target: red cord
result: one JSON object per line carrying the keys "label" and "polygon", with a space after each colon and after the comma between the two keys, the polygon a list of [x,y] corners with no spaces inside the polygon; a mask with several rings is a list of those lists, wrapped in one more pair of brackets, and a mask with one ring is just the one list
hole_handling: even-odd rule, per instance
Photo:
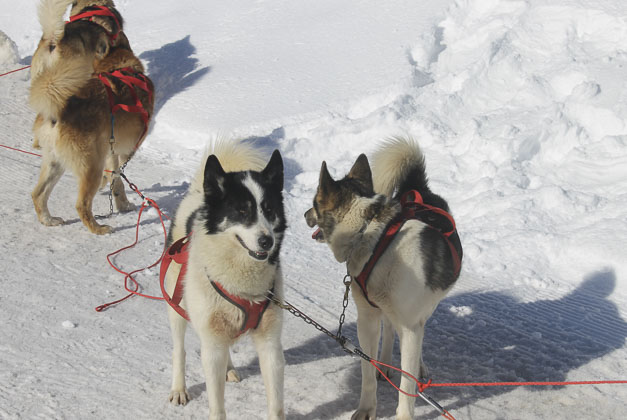
{"label": "red cord", "polygon": [[[124,288],[130,293],[126,296],[113,302],[106,303],[95,308],[96,311],[100,312],[109,307],[125,300],[135,295],[146,298],[157,300],[163,300],[163,296],[155,296],[139,293],[139,284],[133,276],[135,274],[153,267],[160,263],[166,251],[167,235],[167,230],[165,226],[164,217],[170,218],[162,212],[154,200],[146,197],[138,190],[136,186],[123,177],[131,189],[141,196],[144,201],[140,209],[136,227],[135,240],[132,244],[122,248],[107,255],[107,260],[111,266],[118,272],[125,275],[124,282]],[[122,252],[135,246],[138,242],[139,229],[142,213],[146,207],[152,207],[157,210],[164,233],[164,248],[158,259],[152,264],[146,267],[134,270],[130,272],[126,272],[116,266],[112,261],[112,257]],[[129,286],[129,280],[133,286],[132,290]]]}
{"label": "red cord", "polygon": [[30,152],[23,150],[15,148],[0,144],[0,147],[2,147],[15,151],[21,152],[27,154],[33,155],[35,156],[42,157],[42,155],[36,153]]}
{"label": "red cord", "polygon": [[28,65],[30,66],[27,66],[17,69],[1,74],[0,73],[0,77],[2,77],[7,75],[13,73],[30,68],[32,66]]}
{"label": "red cord", "polygon": [[[370,362],[377,370],[396,390],[405,395],[411,397],[419,397],[419,394],[411,394],[404,391],[398,386],[394,384],[382,370],[379,365],[384,366],[399,372],[416,382],[419,392],[422,393],[428,388],[433,387],[471,387],[518,386],[556,386],[579,385],[617,384],[627,384],[627,380],[580,381],[548,381],[542,382],[538,381],[530,382],[480,382],[458,383],[432,383],[431,378],[424,384],[410,374],[397,367],[384,363],[371,358]],[[450,420],[454,420],[454,418],[447,410],[442,409],[441,415]]]}

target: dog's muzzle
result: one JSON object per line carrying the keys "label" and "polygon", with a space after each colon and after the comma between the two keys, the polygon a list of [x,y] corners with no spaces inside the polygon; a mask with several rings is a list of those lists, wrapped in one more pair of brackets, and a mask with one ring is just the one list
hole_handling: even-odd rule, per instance
{"label": "dog's muzzle", "polygon": [[[259,261],[263,261],[267,259],[268,257],[268,252],[266,251],[254,251],[247,247],[243,240],[237,235],[236,236],[236,237],[239,243],[247,250],[249,255],[253,258]],[[270,245],[271,249],[272,245]],[[270,240],[272,240],[271,237]]]}
{"label": "dog's muzzle", "polygon": [[[314,208],[310,208],[309,210],[305,212],[304,216],[306,220],[307,225],[312,228],[317,226],[317,219]],[[312,235],[312,239],[313,239],[319,242],[324,242],[324,235],[320,228],[317,228]]]}

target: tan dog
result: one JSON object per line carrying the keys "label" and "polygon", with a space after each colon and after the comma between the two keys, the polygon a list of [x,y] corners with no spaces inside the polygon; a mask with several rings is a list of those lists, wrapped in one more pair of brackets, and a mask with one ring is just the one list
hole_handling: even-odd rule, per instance
{"label": "tan dog", "polygon": [[[39,8],[39,17],[43,31],[43,35],[33,59],[30,105],[39,114],[34,126],[35,137],[42,140],[43,158],[39,180],[31,195],[40,223],[50,226],[63,224],[62,218],[50,216],[47,204],[51,192],[66,168],[70,168],[78,180],[78,195],[76,206],[80,218],[91,232],[99,234],[110,233],[111,227],[97,224],[92,212],[93,199],[101,183],[102,174],[105,166],[116,169],[121,161],[126,161],[146,135],[146,125],[139,114],[119,111],[114,114],[114,143],[110,144],[112,132],[111,116],[112,112],[105,86],[93,73],[109,72],[126,67],[138,73],[151,92],[153,87],[149,79],[143,76],[143,65],[130,49],[123,46],[111,48],[110,33],[100,25],[86,20],[79,20],[66,25],[62,18],[69,2],[57,0],[43,0]],[[114,78],[108,77],[116,103],[132,104],[136,94],[149,119],[152,113],[154,101],[152,94],[140,89],[132,89]],[[135,208],[128,201],[120,178],[114,178],[111,185],[118,211],[127,211]]]}
{"label": "tan dog", "polygon": [[[459,273],[462,252],[456,232],[448,240],[431,221],[433,215],[425,211],[420,212],[421,217],[406,221],[376,263],[365,283],[360,283],[359,276],[388,226],[392,226],[402,213],[400,199],[411,191],[418,191],[426,204],[448,212],[447,202],[428,188],[424,159],[417,143],[410,139],[397,138],[384,143],[374,156],[373,177],[366,155],[360,155],[347,176],[337,181],[331,177],[324,162],[321,167],[319,184],[312,208],[304,214],[310,228],[318,225],[320,229],[314,235],[315,239],[326,242],[338,262],[345,262],[350,276],[356,279],[352,292],[358,312],[358,340],[365,353],[372,357],[377,357],[382,321],[384,329],[380,360],[387,364],[391,363],[394,331],[400,336],[401,368],[416,377],[425,376],[427,371],[422,362],[422,345],[425,323],[441,300],[453,286]],[[362,359],[362,382],[360,402],[352,420],[373,420],[376,416],[376,391],[377,385],[374,367]],[[400,393],[396,419],[413,419],[414,399]],[[406,392],[414,394],[415,383],[404,375],[399,386]]]}

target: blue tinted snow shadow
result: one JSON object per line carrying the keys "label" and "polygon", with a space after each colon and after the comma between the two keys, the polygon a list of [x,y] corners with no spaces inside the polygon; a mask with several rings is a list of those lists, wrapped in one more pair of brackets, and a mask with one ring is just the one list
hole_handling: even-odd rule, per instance
{"label": "blue tinted snow shadow", "polygon": [[141,53],[138,57],[147,62],[147,74],[153,82],[155,86],[155,100],[154,115],[158,114],[159,111],[166,102],[177,94],[184,91],[193,85],[211,70],[209,66],[198,68],[198,59],[193,57],[196,52],[196,48],[191,44],[189,35],[180,40],[164,45],[161,48]]}
{"label": "blue tinted snow shadow", "polygon": [[[502,293],[492,292],[459,294],[443,300],[427,324],[423,350],[424,361],[429,368],[434,382],[565,381],[569,372],[625,346],[627,335],[627,324],[621,317],[615,304],[608,299],[616,285],[616,276],[613,270],[603,269],[586,277],[577,289],[560,299],[522,302]],[[353,392],[338,395],[337,399],[323,403],[310,413],[304,414],[289,413],[290,418],[305,419],[336,418],[355,409],[359,403],[360,381],[360,362],[345,356],[336,343],[324,335],[320,335],[295,347],[286,348],[285,355],[287,365],[295,365],[333,357],[345,357],[346,364],[353,365],[345,387]],[[513,387],[486,387],[482,388],[432,388],[427,392],[436,399],[447,400],[446,409],[452,412],[486,398],[510,392]],[[394,416],[397,402],[397,392],[390,386],[380,381],[378,391],[378,415]],[[245,376],[259,373],[257,360],[245,368]],[[417,412],[426,413],[427,418],[438,418],[439,414],[426,407]],[[345,326],[346,333],[352,338],[356,337],[355,323]],[[393,362],[400,366],[400,354],[396,342]],[[618,379],[614,378],[588,378],[593,379]],[[535,387],[531,390],[547,390]]]}

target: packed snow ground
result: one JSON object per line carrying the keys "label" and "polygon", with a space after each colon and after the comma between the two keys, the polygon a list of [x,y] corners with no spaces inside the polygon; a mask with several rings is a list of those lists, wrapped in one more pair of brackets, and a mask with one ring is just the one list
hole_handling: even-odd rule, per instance
{"label": "packed snow ground", "polygon": [[[341,306],[343,269],[326,247],[313,242],[302,217],[313,196],[322,159],[336,176],[343,176],[360,152],[371,152],[380,138],[407,133],[419,140],[425,152],[432,188],[449,200],[465,250],[462,276],[428,323],[423,354],[435,382],[627,379],[627,4],[622,0],[511,0],[294,2],[282,0],[228,2],[210,1],[162,2],[117,0],[129,38],[157,86],[157,112],[150,135],[125,173],[168,214],[173,214],[207,144],[218,136],[251,138],[267,149],[279,148],[286,163],[286,206],[290,224],[282,255],[287,299],[329,328],[335,328]],[[74,208],[75,180],[66,173],[50,198],[51,212],[68,220],[65,226],[50,228],[38,224],[29,195],[38,177],[39,158],[5,149],[0,150],[2,264],[0,296],[0,419],[206,418],[208,410],[197,337],[189,332],[187,374],[192,400],[185,408],[168,405],[171,346],[164,303],[135,298],[99,314],[92,308],[123,295],[122,277],[107,265],[106,254],[132,242],[137,214],[115,214],[105,221],[117,228],[111,236],[94,237],[79,221]],[[288,419],[348,419],[359,401],[359,361],[347,356],[325,336],[286,313],[283,342],[286,356],[285,403]],[[597,386],[537,388],[440,388],[427,391],[458,419],[621,419],[627,417],[627,385]],[[0,73],[28,64],[40,36],[35,2],[0,1]],[[0,134],[4,145],[30,150],[33,114],[27,105],[29,74],[25,71],[0,78]],[[253,419],[265,414],[265,394],[253,345],[247,337],[234,346],[234,361],[244,380],[226,387],[229,418]],[[156,213],[150,210],[141,223],[140,245],[115,260],[128,270],[153,262],[162,251],[163,237]],[[390,386],[379,384],[379,418],[393,418],[397,396]],[[146,293],[159,294],[156,268],[138,277]],[[421,418],[438,418],[435,411],[418,401],[415,412]],[[108,213],[107,194],[103,191],[95,201],[95,213]],[[350,304],[348,334],[355,336],[356,309]]]}

